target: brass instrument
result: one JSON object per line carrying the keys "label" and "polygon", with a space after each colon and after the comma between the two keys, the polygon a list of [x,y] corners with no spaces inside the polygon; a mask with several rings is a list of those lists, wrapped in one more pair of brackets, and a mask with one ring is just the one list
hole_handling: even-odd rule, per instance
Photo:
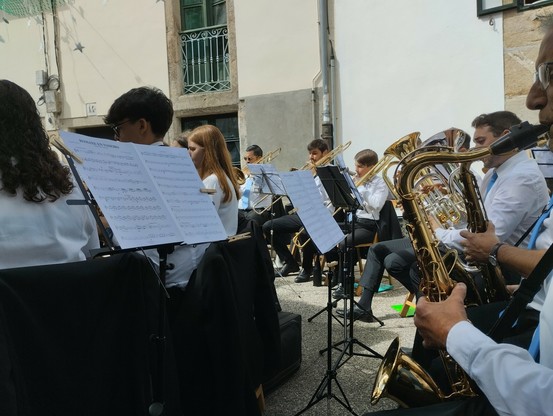
{"label": "brass instrument", "polygon": [[[396,187],[402,199],[407,227],[422,275],[421,289],[427,299],[436,302],[446,300],[455,284],[449,275],[445,259],[439,251],[437,240],[429,224],[427,215],[421,204],[420,195],[413,191],[413,185],[417,176],[421,170],[430,165],[451,162],[464,164],[462,177],[469,218],[469,230],[481,232],[485,230],[486,222],[485,214],[482,209],[480,196],[468,168],[469,164],[486,156],[506,153],[516,149],[521,150],[530,147],[543,138],[548,136],[549,127],[541,125],[533,126],[525,122],[511,128],[511,132],[499,139],[488,148],[473,149],[467,152],[455,153],[451,148],[441,147],[430,147],[417,150],[402,160],[399,175],[396,179]],[[396,401],[402,406],[418,406],[442,401],[453,398],[474,396],[476,394],[467,375],[445,350],[439,351],[447,373],[452,392],[449,396],[443,393],[425,370],[415,361],[405,359],[395,340],[388,350],[378,371],[370,402],[375,405],[382,396],[388,396]],[[497,282],[486,282],[498,292],[488,291],[489,296],[502,296],[504,283]],[[471,282],[466,282],[470,292],[472,286]],[[469,303],[473,300],[467,297]]]}
{"label": "brass instrument", "polygon": [[241,185],[245,183],[246,179],[246,177],[244,171],[239,168],[235,166],[233,166],[234,173],[238,184]]}
{"label": "brass instrument", "polygon": [[274,150],[265,154],[261,159],[256,162],[256,164],[265,164],[269,163],[273,160],[279,155],[281,151],[281,150],[280,146]]}
{"label": "brass instrument", "polygon": [[[264,164],[269,163],[273,160],[279,155],[281,151],[280,147],[267,153],[254,163],[257,164]],[[272,204],[264,208],[259,212],[256,210],[256,206],[260,205],[264,201],[268,198],[273,196],[271,195],[266,195],[256,201],[252,208],[256,213],[261,214],[265,212],[270,209]],[[241,184],[245,183],[247,178],[250,174],[249,168],[245,165],[241,170],[244,176],[244,180]]]}
{"label": "brass instrument", "polygon": [[314,163],[307,161],[301,168],[297,169],[292,170],[312,170],[316,175],[316,168],[322,166],[329,164],[335,157],[346,150],[351,145],[351,141],[347,142],[339,145],[331,150],[320,159]]}
{"label": "brass instrument", "polygon": [[[345,143],[338,146],[330,151],[320,159],[314,163],[309,161],[304,164],[301,168],[296,170],[304,170],[311,169],[316,175],[316,167],[323,166],[328,164],[338,155],[347,149],[351,144],[351,140]],[[292,237],[292,243],[301,250],[311,241],[310,237],[302,243],[299,240],[299,235],[305,231],[304,226]],[[340,209],[336,209],[333,213],[333,216],[340,212]]]}
{"label": "brass instrument", "polygon": [[[269,163],[279,155],[281,151],[280,147],[276,148],[278,149],[272,150],[272,151],[265,154],[259,160],[254,163],[256,164],[264,164]],[[245,177],[248,177],[250,174],[247,164],[241,169]]]}
{"label": "brass instrument", "polygon": [[383,156],[369,171],[355,182],[355,186],[358,187],[371,180],[371,179],[382,171],[382,176],[388,186],[389,189],[396,199],[400,199],[396,193],[395,188],[388,175],[387,172],[390,167],[396,165],[405,156],[420,146],[420,132],[413,132],[397,140],[384,151]]}

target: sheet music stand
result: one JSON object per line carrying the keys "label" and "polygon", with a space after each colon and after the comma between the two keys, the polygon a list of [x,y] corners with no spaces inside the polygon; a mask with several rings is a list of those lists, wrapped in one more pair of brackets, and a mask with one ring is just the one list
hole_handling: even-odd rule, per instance
{"label": "sheet music stand", "polygon": [[[328,400],[335,399],[352,414],[356,415],[347,398],[337,378],[337,370],[354,355],[364,356],[381,359],[384,357],[353,337],[353,287],[354,283],[353,266],[353,247],[348,247],[346,242],[345,252],[340,251],[339,255],[338,270],[344,280],[349,278],[348,284],[350,288],[348,298],[344,299],[344,311],[349,307],[349,326],[346,322],[346,314],[344,313],[344,339],[332,345],[331,332],[332,311],[334,304],[331,297],[332,289],[328,283],[328,296],[326,309],[327,313],[327,348],[319,352],[327,351],[327,370],[321,382],[307,405],[295,415],[300,415],[325,398]],[[343,209],[346,213],[346,224],[348,214],[357,210],[360,205],[344,176],[337,166],[317,167],[317,173],[334,207]],[[367,350],[370,354],[355,353],[352,348],[356,344]],[[338,349],[340,353],[336,361],[332,363],[331,353],[334,348]],[[336,383],[341,394],[341,398],[332,392],[332,380]],[[351,232],[353,240],[355,215],[352,215]],[[347,358],[343,360],[346,354]]]}
{"label": "sheet music stand", "polygon": [[[165,411],[164,383],[165,379],[165,352],[166,346],[165,323],[166,301],[169,296],[165,286],[167,267],[167,257],[174,249],[174,244],[166,244],[159,246],[146,248],[156,248],[159,255],[159,273],[150,260],[148,261],[159,281],[159,316],[157,333],[150,335],[150,341],[156,346],[158,367],[157,368],[157,374],[152,375],[152,395],[153,401],[149,407],[149,412],[150,416],[162,416]],[[96,221],[97,225],[105,240],[108,250],[96,250],[91,257],[96,257],[102,255],[111,255],[129,251],[143,251],[145,248],[122,249],[115,245],[112,238],[113,234],[108,231],[101,220],[98,211],[98,207],[93,197],[85,185],[77,170],[73,156],[65,149],[58,147],[66,158],[75,180],[85,199],[83,200],[68,200],[67,205],[87,205]]]}
{"label": "sheet music stand", "polygon": [[[276,215],[274,211],[274,207],[277,201],[288,195],[276,170],[273,171],[273,165],[255,164],[248,165],[251,175],[261,177],[261,190],[259,194],[272,195],[270,215],[270,219],[268,221],[271,223],[269,244],[273,247],[273,221]],[[280,273],[280,271],[276,269],[276,265],[273,258],[273,266],[280,277],[284,277]],[[269,171],[267,171],[267,167],[270,167]]]}

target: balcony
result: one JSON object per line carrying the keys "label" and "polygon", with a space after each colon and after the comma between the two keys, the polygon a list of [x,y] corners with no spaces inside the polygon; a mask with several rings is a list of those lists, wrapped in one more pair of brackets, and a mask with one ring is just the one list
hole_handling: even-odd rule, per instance
{"label": "balcony", "polygon": [[230,59],[229,55],[228,32],[227,25],[215,26],[198,30],[183,32],[180,34],[182,57],[182,61],[184,88],[184,94],[189,94],[219,91],[226,91],[231,89],[229,64]]}

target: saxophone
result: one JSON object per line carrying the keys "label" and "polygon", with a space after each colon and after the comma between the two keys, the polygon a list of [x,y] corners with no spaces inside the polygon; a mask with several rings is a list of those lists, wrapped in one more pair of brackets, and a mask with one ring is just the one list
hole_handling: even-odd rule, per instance
{"label": "saxophone", "polygon": [[[501,299],[507,295],[502,277],[496,270],[481,268],[486,289],[484,300],[480,297],[470,274],[463,271],[455,254],[449,251],[445,255],[440,252],[437,239],[430,225],[421,196],[414,188],[417,178],[424,169],[432,165],[447,163],[461,163],[460,174],[470,232],[484,232],[488,223],[475,179],[469,169],[470,163],[492,154],[501,154],[514,150],[526,149],[534,145],[542,138],[550,138],[547,134],[549,127],[541,125],[535,126],[525,122],[511,128],[511,131],[487,148],[472,149],[467,152],[457,153],[446,147],[428,147],[418,149],[406,156],[400,163],[396,172],[396,187],[402,199],[405,220],[421,273],[421,291],[428,300],[436,302],[445,300],[451,292],[457,280],[467,284],[467,303],[483,303]],[[397,337],[389,348],[377,373],[370,402],[375,405],[382,396],[386,395],[405,407],[413,407],[435,403],[454,398],[475,396],[476,392],[468,376],[445,350],[440,351],[451,389],[451,393],[447,395],[443,393],[428,373],[410,357],[401,351]],[[450,258],[454,259],[454,267],[450,263]],[[454,281],[450,275],[455,276]]]}

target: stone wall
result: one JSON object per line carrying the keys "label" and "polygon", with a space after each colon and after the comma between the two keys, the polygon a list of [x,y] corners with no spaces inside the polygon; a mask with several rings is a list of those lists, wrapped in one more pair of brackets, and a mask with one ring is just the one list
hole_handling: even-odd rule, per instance
{"label": "stone wall", "polygon": [[539,18],[553,13],[553,6],[546,7],[520,12],[513,10],[506,11],[503,16],[504,46],[504,69],[505,91],[505,109],[514,112],[524,120],[528,120],[532,122],[537,122],[537,112],[528,110],[525,105],[526,95],[532,85],[535,68],[535,61],[543,34]]}

